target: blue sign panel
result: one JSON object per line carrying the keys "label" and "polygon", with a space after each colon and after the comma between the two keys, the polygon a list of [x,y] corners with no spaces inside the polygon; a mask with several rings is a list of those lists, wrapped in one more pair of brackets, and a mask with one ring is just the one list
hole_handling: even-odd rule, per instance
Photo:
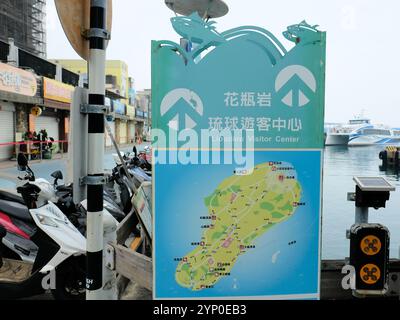
{"label": "blue sign panel", "polygon": [[140,118],[144,118],[144,112],[142,110],[136,109],[136,117]]}
{"label": "blue sign panel", "polygon": [[119,101],[115,100],[113,102],[114,111],[116,114],[125,115],[126,113],[126,105],[123,103]]}
{"label": "blue sign panel", "polygon": [[300,298],[319,299],[320,256],[321,185],[324,131],[325,34],[305,22],[288,27],[284,34],[285,38],[296,45],[289,51],[269,31],[256,27],[241,27],[218,33],[213,22],[205,22],[196,13],[189,17],[177,17],[172,19],[173,26],[180,36],[196,44],[190,52],[176,43],[168,41],[153,42],[152,50],[153,108],[153,142],[155,166],[154,242],[155,298],[224,298],[239,297]]}

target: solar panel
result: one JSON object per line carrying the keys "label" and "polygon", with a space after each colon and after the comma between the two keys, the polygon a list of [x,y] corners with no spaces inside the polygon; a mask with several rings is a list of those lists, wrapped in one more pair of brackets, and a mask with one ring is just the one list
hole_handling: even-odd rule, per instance
{"label": "solar panel", "polygon": [[388,181],[383,177],[354,177],[354,180],[361,190],[366,191],[395,191],[395,187]]}

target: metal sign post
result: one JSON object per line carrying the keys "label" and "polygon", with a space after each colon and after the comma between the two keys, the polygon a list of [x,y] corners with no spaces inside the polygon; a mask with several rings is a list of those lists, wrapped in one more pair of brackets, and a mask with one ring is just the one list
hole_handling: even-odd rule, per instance
{"label": "metal sign post", "polygon": [[[82,140],[88,143],[78,143],[77,147],[81,147],[81,153],[74,152],[74,162],[87,162],[87,167],[83,164],[77,166],[74,170],[74,184],[80,184],[81,186],[74,188],[75,191],[82,191],[82,185],[87,185],[87,271],[86,278],[87,300],[102,300],[114,298],[113,291],[109,287],[113,287],[114,272],[105,269],[103,261],[104,240],[111,239],[111,233],[116,231],[112,223],[103,217],[103,193],[106,180],[104,173],[104,135],[105,131],[104,114],[106,110],[105,103],[105,75],[106,49],[109,38],[109,31],[111,27],[111,12],[112,4],[111,0],[55,0],[59,16],[65,32],[71,44],[80,56],[88,61],[89,86],[87,104],[83,104],[85,99],[76,92],[74,106],[81,105],[80,112],[87,115],[83,121],[83,117],[76,116],[77,121],[75,125],[83,135]],[[74,199],[82,200],[83,191],[78,195],[74,195]],[[81,132],[87,125],[87,136]],[[78,181],[77,174],[83,174]],[[79,166],[83,170],[77,171]],[[86,151],[82,148],[86,145]],[[87,153],[84,157],[82,153]]]}
{"label": "metal sign post", "polygon": [[88,63],[89,85],[89,104],[91,110],[88,110],[88,160],[87,193],[88,204],[87,211],[87,274],[86,283],[88,300],[97,300],[102,298],[103,276],[103,201],[104,167],[103,163],[104,155],[104,114],[105,98],[105,71],[106,49],[105,45],[106,25],[106,17],[107,5],[106,0],[92,0],[90,10],[90,27],[88,35],[89,41],[89,59]]}

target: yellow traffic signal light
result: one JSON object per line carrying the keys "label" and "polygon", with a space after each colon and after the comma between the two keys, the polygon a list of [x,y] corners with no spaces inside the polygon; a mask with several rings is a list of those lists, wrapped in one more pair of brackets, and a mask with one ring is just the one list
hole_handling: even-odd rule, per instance
{"label": "yellow traffic signal light", "polygon": [[389,232],[387,228],[378,224],[356,224],[351,228],[350,239],[350,264],[355,268],[356,274],[356,292],[360,294],[382,294],[386,292],[388,284],[389,243]]}

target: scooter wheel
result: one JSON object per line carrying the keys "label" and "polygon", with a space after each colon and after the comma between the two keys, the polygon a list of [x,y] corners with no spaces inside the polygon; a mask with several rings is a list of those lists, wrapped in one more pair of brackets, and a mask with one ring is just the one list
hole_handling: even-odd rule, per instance
{"label": "scooter wheel", "polygon": [[57,300],[85,300],[86,293],[85,282],[86,275],[85,268],[85,259],[80,257],[76,258],[72,258],[66,261],[56,269],[56,289],[52,290],[53,297]]}

